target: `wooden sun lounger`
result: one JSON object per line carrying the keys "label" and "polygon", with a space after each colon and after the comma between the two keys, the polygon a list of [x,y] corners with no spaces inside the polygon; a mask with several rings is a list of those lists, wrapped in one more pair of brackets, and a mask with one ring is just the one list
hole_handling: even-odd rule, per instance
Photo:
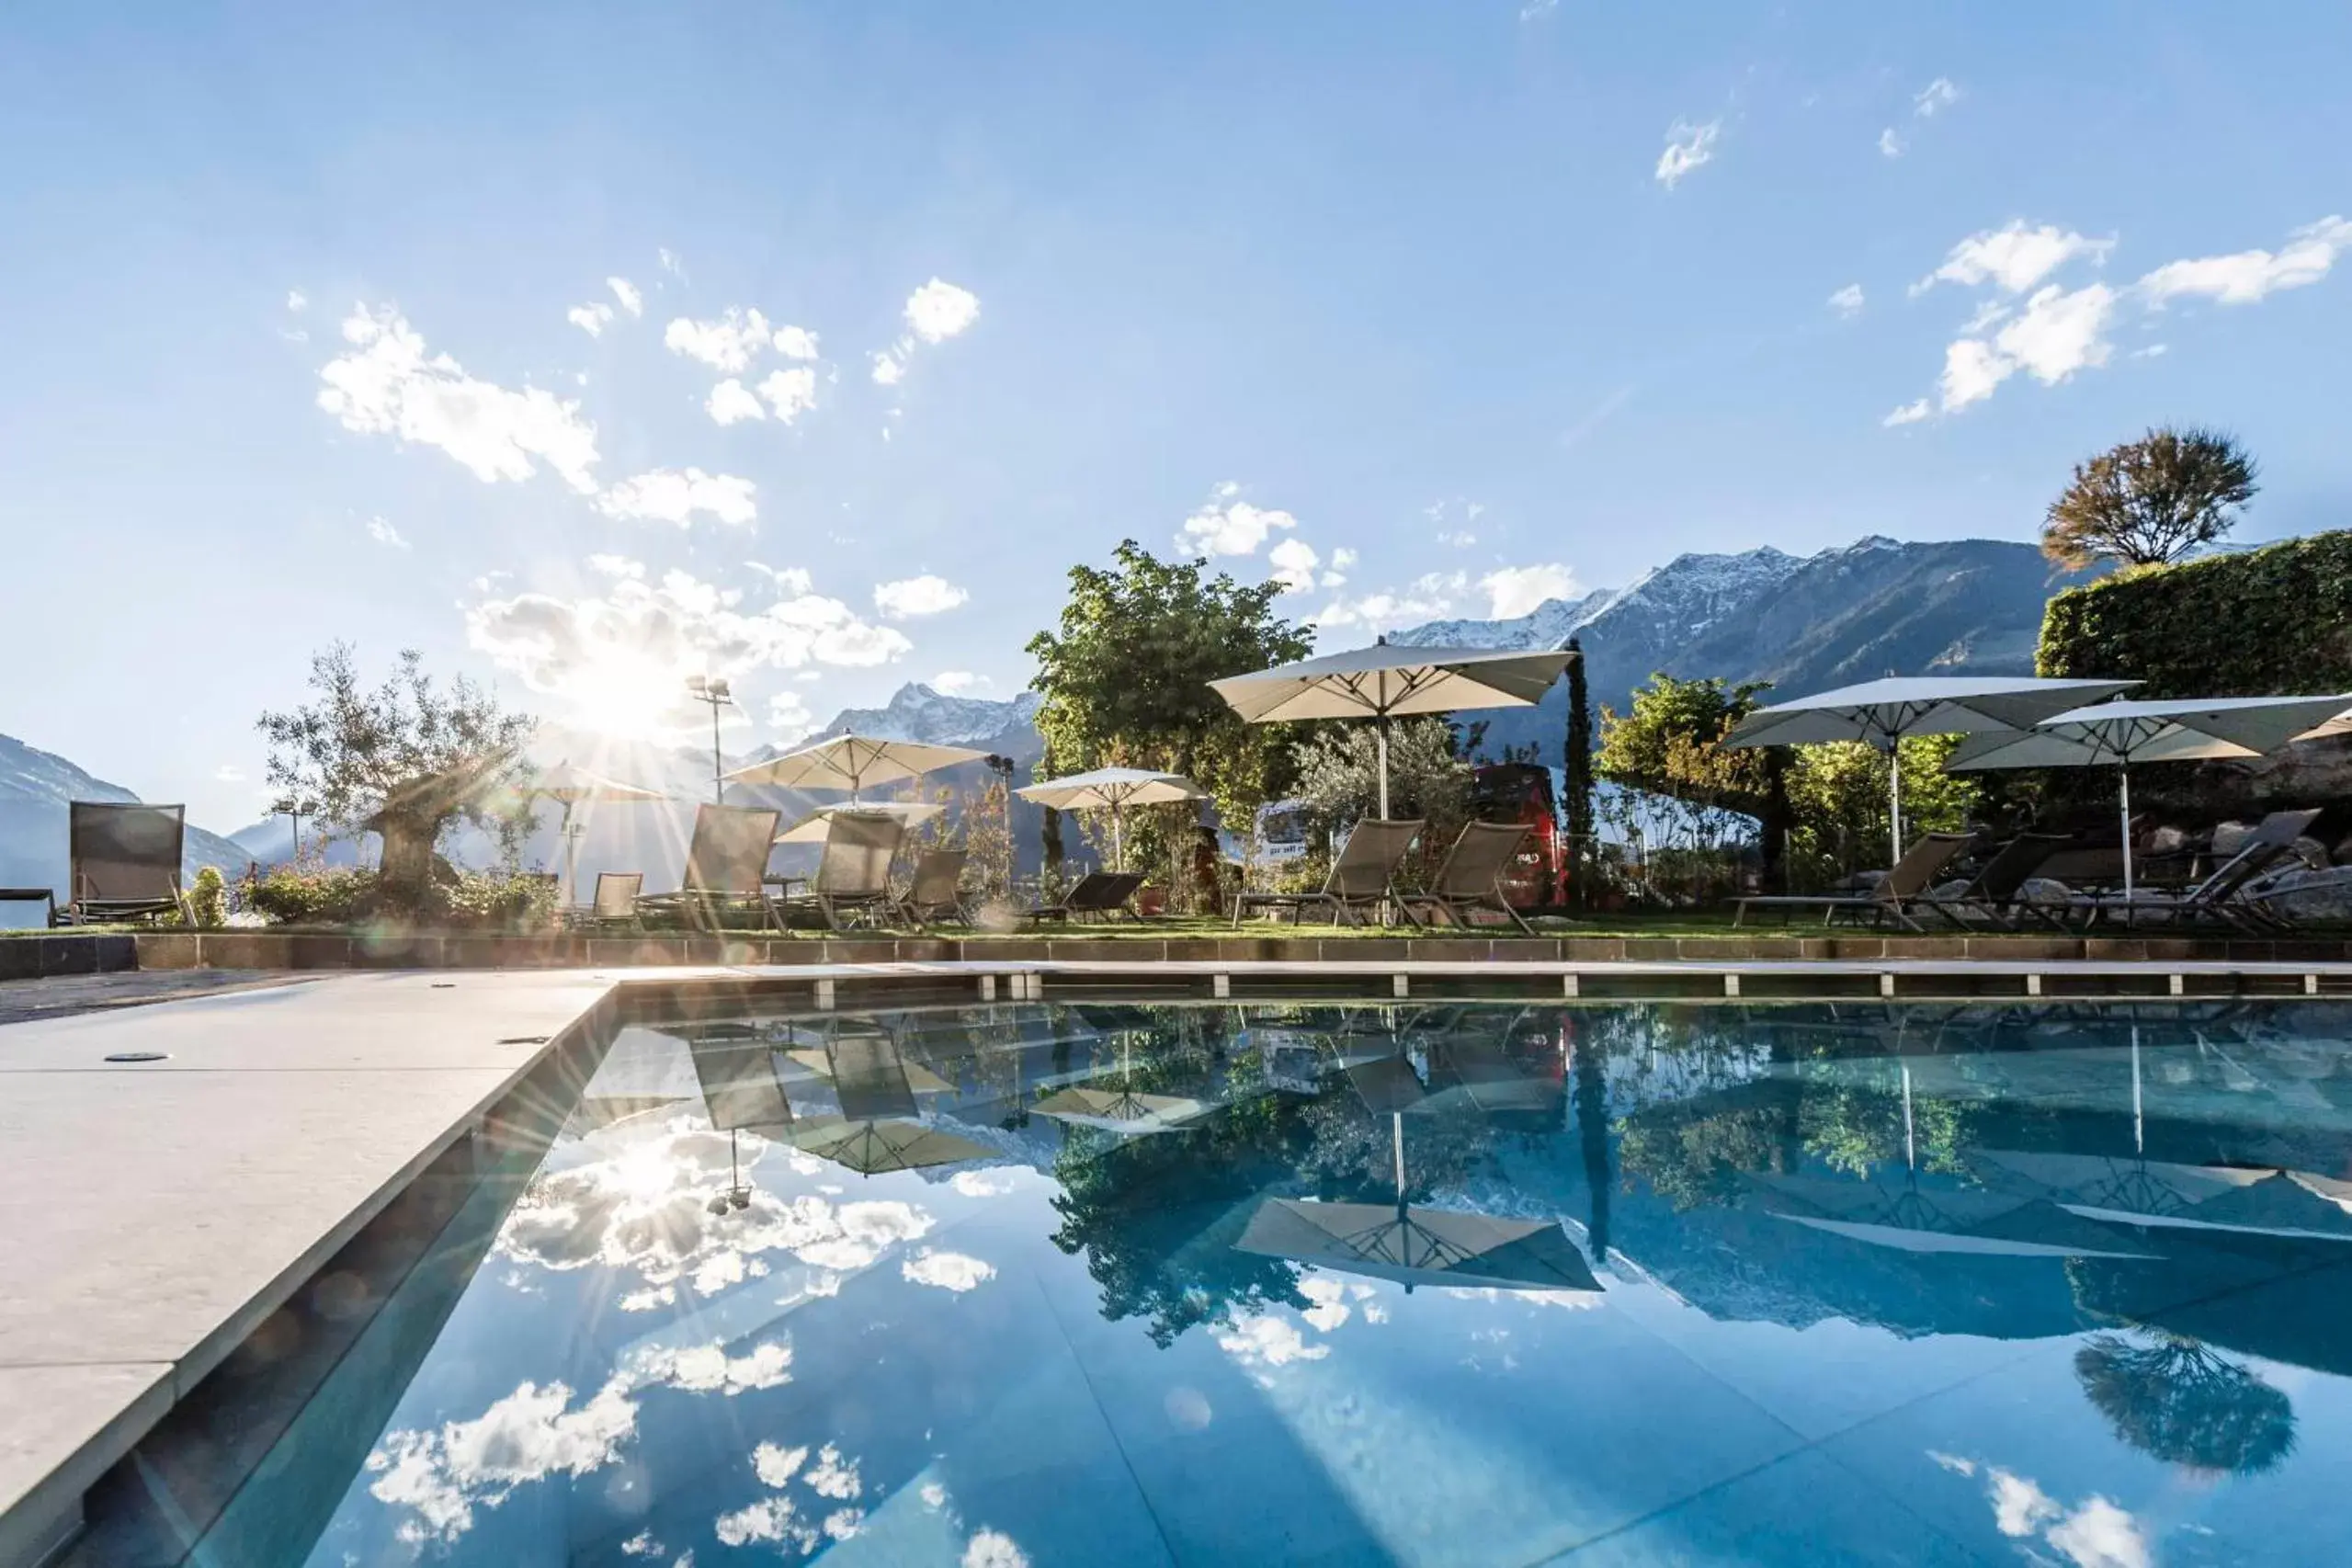
{"label": "wooden sun lounger", "polygon": [[1755,895],[1734,900],[1734,926],[1742,926],[1750,908],[1777,909],[1789,915],[1800,910],[1819,910],[1825,923],[1833,923],[1839,914],[1892,920],[1915,932],[1925,929],[1909,912],[1909,905],[1926,903],[1922,896],[1938,875],[1973,839],[1970,834],[1929,833],[1917,839],[1871,892],[1857,895]]}

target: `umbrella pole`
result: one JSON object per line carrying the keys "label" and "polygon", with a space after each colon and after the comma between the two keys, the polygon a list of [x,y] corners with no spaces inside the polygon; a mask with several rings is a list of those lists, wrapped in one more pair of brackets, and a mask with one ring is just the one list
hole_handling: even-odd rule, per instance
{"label": "umbrella pole", "polygon": [[576,802],[567,800],[561,833],[565,844],[565,875],[562,897],[566,905],[576,906],[576,862],[577,838],[574,831],[574,813]]}
{"label": "umbrella pole", "polygon": [[2133,1110],[2134,1115],[2135,1153],[2144,1155],[2144,1130],[2143,1126],[2140,1047],[2141,1043],[2139,1025],[2135,1017],[2130,1026]]}
{"label": "umbrella pole", "polygon": [[1383,712],[1376,716],[1376,749],[1379,775],[1378,796],[1379,818],[1388,821],[1390,814],[1389,778],[1389,717]]}
{"label": "umbrella pole", "polygon": [[1114,834],[1114,870],[1124,872],[1122,809],[1115,800],[1111,806]]}
{"label": "umbrella pole", "polygon": [[1399,1210],[1402,1215],[1405,1204],[1406,1180],[1401,1112],[1392,1111],[1395,1183]]}
{"label": "umbrella pole", "polygon": [[1900,732],[1894,732],[1889,738],[1892,859],[1889,866],[1900,861],[1903,852],[1903,832],[1900,782]]}
{"label": "umbrella pole", "polygon": [[1900,1067],[1903,1099],[1903,1114],[1907,1165],[1915,1175],[1916,1164],[1915,1123],[1913,1110],[1912,1076],[1906,1062]]}
{"label": "umbrella pole", "polygon": [[2133,877],[2131,820],[2128,760],[2119,764],[2119,772],[2125,915],[2129,919],[2133,893]]}

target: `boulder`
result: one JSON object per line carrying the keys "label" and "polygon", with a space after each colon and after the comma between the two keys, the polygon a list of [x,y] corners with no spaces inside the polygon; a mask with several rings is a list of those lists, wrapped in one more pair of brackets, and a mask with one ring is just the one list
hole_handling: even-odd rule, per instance
{"label": "boulder", "polygon": [[2352,921],[2352,867],[2328,867],[2324,869],[2303,868],[2283,871],[2261,879],[2246,890],[2248,896],[2260,896],[2267,907],[2290,918],[2328,922]]}

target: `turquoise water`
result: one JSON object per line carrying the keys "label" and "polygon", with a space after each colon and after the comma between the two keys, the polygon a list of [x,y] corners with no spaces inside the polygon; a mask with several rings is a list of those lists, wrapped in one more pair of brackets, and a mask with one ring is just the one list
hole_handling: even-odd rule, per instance
{"label": "turquoise water", "polygon": [[213,1534],[214,1560],[347,1564],[1087,1563],[2324,1563],[2352,1541],[2352,1014],[2319,1004],[2067,1007],[1132,1006],[1072,1004],[762,1017],[622,1029],[539,1168],[481,1221],[479,1264],[412,1281],[312,1403],[358,1426],[347,1450],[290,1434]]}

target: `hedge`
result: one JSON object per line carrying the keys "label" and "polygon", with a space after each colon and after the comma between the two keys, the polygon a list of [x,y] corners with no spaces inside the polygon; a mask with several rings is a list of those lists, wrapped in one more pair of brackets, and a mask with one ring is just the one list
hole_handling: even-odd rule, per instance
{"label": "hedge", "polygon": [[2143,680],[2134,697],[2252,696],[2352,690],[2352,532],[2335,531],[2292,540],[2249,551],[2212,556],[2172,566],[2119,575],[2059,593],[2047,607],[2037,657],[2038,673],[2052,677],[2112,676]]}

